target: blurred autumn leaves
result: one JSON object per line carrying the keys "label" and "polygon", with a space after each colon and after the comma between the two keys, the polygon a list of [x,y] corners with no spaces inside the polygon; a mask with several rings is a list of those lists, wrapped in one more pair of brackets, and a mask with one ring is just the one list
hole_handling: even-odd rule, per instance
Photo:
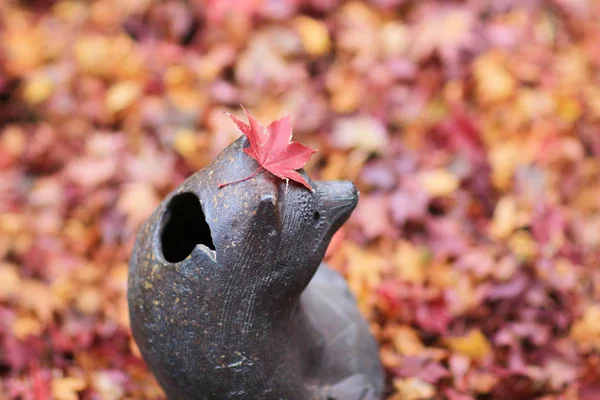
{"label": "blurred autumn leaves", "polygon": [[251,1],[238,0],[176,1],[126,0],[14,2],[0,3],[0,371],[0,392],[11,398],[104,399],[161,397],[130,341],[125,296],[128,257],[136,230],[167,192],[209,161],[239,134],[222,111],[238,112],[242,103],[264,123],[290,113],[296,139],[320,150],[306,168],[314,178],[352,180],[357,183],[362,195],[356,212],[328,250],[328,263],[344,273],[382,347],[381,355],[389,375],[390,399],[599,399],[600,272],[600,5],[597,0],[504,1],[320,0]]}

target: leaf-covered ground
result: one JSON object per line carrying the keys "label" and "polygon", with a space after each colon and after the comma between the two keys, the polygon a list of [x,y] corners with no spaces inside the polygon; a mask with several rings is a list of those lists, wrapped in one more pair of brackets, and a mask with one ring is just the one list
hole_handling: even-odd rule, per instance
{"label": "leaf-covered ground", "polygon": [[389,399],[489,399],[600,400],[600,2],[596,0],[439,0],[373,0],[365,2],[332,0],[215,0],[197,1],[109,0],[92,1],[3,0],[0,9],[0,399],[155,399],[163,396],[141,360],[129,332],[126,301],[127,262],[136,230],[167,192],[214,157],[239,134],[223,110],[239,115],[242,103],[264,123],[290,113],[297,140],[319,150],[306,168],[314,178],[354,180],[361,191],[361,201],[353,216],[329,248],[328,262],[344,273],[381,346],[381,357],[388,372]]}

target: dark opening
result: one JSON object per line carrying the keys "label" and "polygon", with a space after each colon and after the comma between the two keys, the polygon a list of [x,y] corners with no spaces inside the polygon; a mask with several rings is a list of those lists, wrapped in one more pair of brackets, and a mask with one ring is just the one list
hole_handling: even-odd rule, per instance
{"label": "dark opening", "polygon": [[198,197],[192,193],[186,192],[174,196],[168,205],[162,221],[161,243],[163,255],[166,260],[173,263],[184,260],[193,250],[197,244],[202,244],[213,250],[215,250],[211,235],[210,228],[207,223]]}

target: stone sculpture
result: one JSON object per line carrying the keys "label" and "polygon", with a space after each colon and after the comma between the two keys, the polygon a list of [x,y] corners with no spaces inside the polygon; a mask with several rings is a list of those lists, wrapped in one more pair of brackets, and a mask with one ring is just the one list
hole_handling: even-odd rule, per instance
{"label": "stone sculpture", "polygon": [[128,296],[132,331],[143,357],[170,399],[380,399],[383,394],[384,379],[377,346],[343,278],[321,262],[332,236],[348,218],[358,201],[358,193],[353,184],[345,181],[313,181],[300,171],[315,191],[294,182],[286,182],[265,171],[245,181],[219,188],[219,184],[247,176],[257,169],[257,162],[242,151],[250,145],[244,135],[221,153],[213,163],[190,177],[163,201],[139,232],[130,262]]}

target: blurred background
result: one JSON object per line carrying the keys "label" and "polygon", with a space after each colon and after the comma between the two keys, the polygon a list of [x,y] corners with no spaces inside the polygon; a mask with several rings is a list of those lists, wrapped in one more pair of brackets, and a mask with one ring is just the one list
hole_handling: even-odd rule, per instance
{"label": "blurred background", "polygon": [[95,1],[2,0],[0,8],[0,399],[161,399],[164,395],[147,371],[130,336],[126,299],[127,264],[136,230],[167,193],[207,163],[240,134],[223,111],[241,115],[241,103],[264,124],[289,113],[297,140],[318,149],[306,169],[314,179],[352,179],[362,192],[357,210],[329,247],[327,262],[345,275],[381,346],[381,357],[388,373],[389,400],[441,399],[450,400],[524,399],[600,400],[600,2],[596,0],[439,0],[208,0],[204,1],[102,0]]}

